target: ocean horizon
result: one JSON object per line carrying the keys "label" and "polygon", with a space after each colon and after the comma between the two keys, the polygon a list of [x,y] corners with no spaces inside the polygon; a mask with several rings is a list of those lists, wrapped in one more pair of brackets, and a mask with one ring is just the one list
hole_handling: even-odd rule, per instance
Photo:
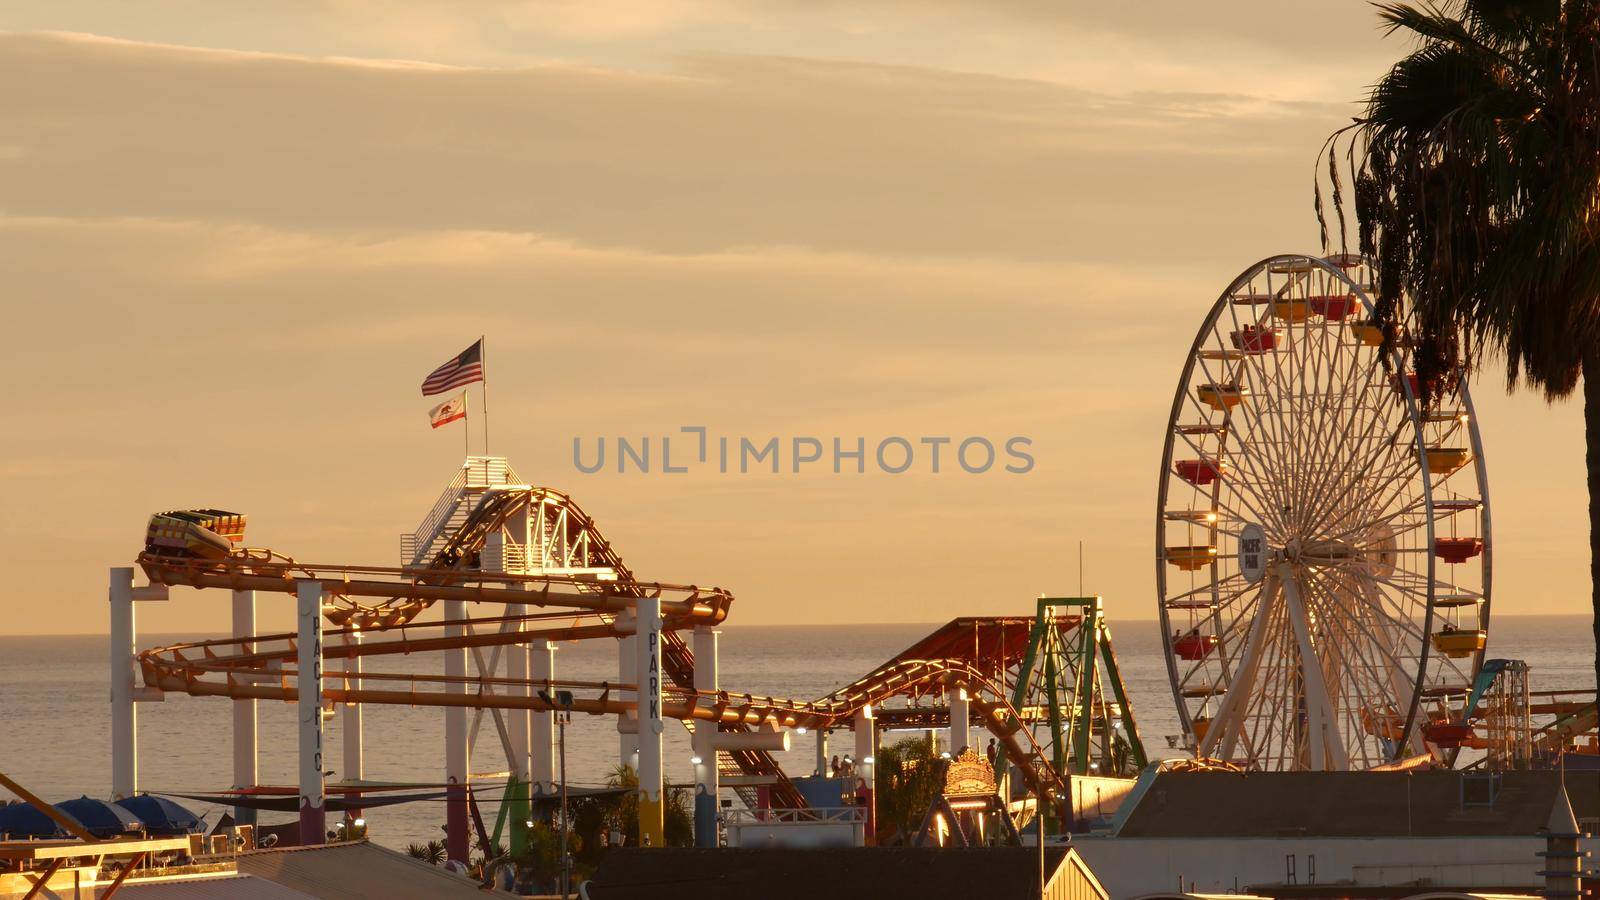
{"label": "ocean horizon", "polygon": [[[9,687],[0,711],[0,770],[53,803],[83,795],[106,798],[110,789],[108,642],[106,634],[0,637],[0,677]],[[934,623],[866,625],[724,625],[721,643],[721,683],[725,689],[803,700],[818,698],[869,671],[938,626]],[[231,782],[231,704],[226,700],[169,694],[163,702],[139,704],[139,788],[153,793],[201,793],[227,789]],[[1534,691],[1589,687],[1592,669],[1589,619],[1581,615],[1506,615],[1495,618],[1487,645],[1490,656],[1527,660]],[[443,718],[442,709],[368,705],[365,712],[365,779],[433,784],[443,781]],[[1113,639],[1142,739],[1151,756],[1179,755],[1168,749],[1167,737],[1179,731],[1155,619],[1111,620]],[[569,782],[598,786],[617,763],[618,739],[612,718],[576,715],[568,731]],[[263,700],[259,705],[261,782],[289,786],[296,781],[295,705]],[[367,817],[373,840],[395,848],[442,837],[443,802],[427,801],[373,810]],[[559,645],[556,677],[601,680],[615,677],[615,643],[609,640]],[[667,780],[677,784],[692,780],[687,733],[669,725],[663,750]],[[492,723],[486,716],[471,769],[477,776],[506,769]],[[791,751],[777,756],[791,776],[811,774],[815,750],[813,737],[796,735]],[[325,732],[332,768],[341,765],[342,718],[334,716]],[[154,633],[140,636],[140,649],[219,635]],[[409,663],[437,663],[427,658],[383,657],[373,661],[371,671],[407,671]],[[478,798],[484,815],[492,823],[499,796],[486,789]],[[228,807],[181,801],[214,822]],[[853,745],[846,731],[829,752],[848,753]],[[289,814],[263,812],[263,823],[289,821]]]}

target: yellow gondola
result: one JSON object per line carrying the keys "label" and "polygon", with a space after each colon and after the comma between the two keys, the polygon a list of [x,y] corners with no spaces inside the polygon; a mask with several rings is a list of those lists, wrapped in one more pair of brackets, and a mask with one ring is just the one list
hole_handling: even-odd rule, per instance
{"label": "yellow gondola", "polygon": [[1486,645],[1487,632],[1481,629],[1448,629],[1432,635],[1432,641],[1434,648],[1451,658],[1464,658],[1482,650]]}
{"label": "yellow gondola", "polygon": [[1273,302],[1273,316],[1286,322],[1295,323],[1304,321],[1312,314],[1309,302],[1304,299],[1278,299]]}
{"label": "yellow gondola", "polygon": [[1197,396],[1200,401],[1218,411],[1227,411],[1240,404],[1248,392],[1236,384],[1222,384],[1208,383],[1198,386],[1197,391]]}
{"label": "yellow gondola", "polygon": [[1430,474],[1437,476],[1446,476],[1465,466],[1472,458],[1471,451],[1464,448],[1434,448],[1430,447],[1425,452],[1426,461]]}
{"label": "yellow gondola", "polygon": [[1198,546],[1174,546],[1165,548],[1165,557],[1168,562],[1180,569],[1186,571],[1196,571],[1205,567],[1215,561],[1217,553],[1216,547],[1208,545]]}
{"label": "yellow gondola", "polygon": [[1379,326],[1363,322],[1357,322],[1350,326],[1352,335],[1362,344],[1368,346],[1380,346],[1383,341],[1383,331]]}

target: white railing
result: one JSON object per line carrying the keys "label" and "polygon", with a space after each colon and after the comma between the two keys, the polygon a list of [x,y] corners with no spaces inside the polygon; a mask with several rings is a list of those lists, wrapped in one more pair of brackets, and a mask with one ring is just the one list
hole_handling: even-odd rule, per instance
{"label": "white railing", "polygon": [[461,510],[463,497],[469,492],[500,485],[521,483],[505,457],[469,456],[415,531],[401,534],[401,561],[403,566],[417,565],[426,561],[419,557],[426,551],[431,551],[440,532]]}
{"label": "white railing", "polygon": [[866,819],[866,806],[847,806],[830,808],[728,809],[723,814],[724,820],[729,826],[746,825],[794,824],[799,825],[834,824],[863,824]]}
{"label": "white railing", "polygon": [[503,572],[515,574],[524,574],[531,571],[528,562],[528,547],[511,541],[507,541],[501,544],[501,567]]}
{"label": "white railing", "polygon": [[463,489],[467,483],[467,467],[465,464],[441,494],[436,502],[412,535],[412,543],[413,547],[422,545],[429,541],[453,510],[461,495]]}
{"label": "white railing", "polygon": [[467,480],[465,486],[469,488],[494,486],[521,482],[516,481],[516,474],[511,468],[505,457],[495,457],[469,456],[464,464],[464,471]]}
{"label": "white railing", "polygon": [[812,809],[727,810],[724,814],[728,847],[773,848],[779,847],[816,848],[861,846],[865,845],[866,807],[839,807]]}

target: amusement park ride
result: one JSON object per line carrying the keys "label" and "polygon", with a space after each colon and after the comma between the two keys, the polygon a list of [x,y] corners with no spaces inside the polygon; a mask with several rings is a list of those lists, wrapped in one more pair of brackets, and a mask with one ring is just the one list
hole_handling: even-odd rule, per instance
{"label": "amusement park ride", "polygon": [[[1187,745],[1199,757],[1265,770],[1345,770],[1456,763],[1462,748],[1490,751],[1474,765],[1557,756],[1594,724],[1594,704],[1550,694],[1530,704],[1525,665],[1486,659],[1493,547],[1484,453],[1466,380],[1419,385],[1403,331],[1390,342],[1371,321],[1370,270],[1361,257],[1277,256],[1255,264],[1234,280],[1208,312],[1185,362],[1167,426],[1156,519],[1158,595],[1169,674]],[[1488,717],[1488,732],[1526,734],[1525,752],[1508,754],[1506,739],[1479,736],[1472,722]]]}
{"label": "amusement park ride", "polygon": [[[346,717],[341,809],[359,808],[363,704],[444,707],[447,828],[451,859],[467,858],[469,709],[490,714],[515,785],[549,794],[559,789],[553,765],[553,714],[559,710],[616,718],[620,759],[639,775],[642,840],[661,844],[661,723],[674,718],[691,730],[695,757],[697,842],[714,846],[719,782],[728,775],[747,804],[803,810],[807,803],[770,754],[789,748],[789,731],[816,733],[820,762],[829,729],[854,730],[859,790],[871,796],[876,733],[895,728],[948,729],[951,751],[973,745],[972,726],[990,731],[1019,782],[1059,826],[1069,817],[1067,781],[1074,773],[1135,774],[1144,761],[1098,598],[1040,601],[1036,617],[957,618],[863,677],[819,699],[800,701],[730,692],[717,683],[717,626],[727,617],[733,597],[722,589],[639,581],[588,516],[565,494],[524,483],[502,457],[469,457],[416,531],[402,536],[401,567],[306,564],[275,552],[244,547],[245,517],[218,510],[174,511],[153,516],[139,564],[150,584],[134,588],[131,569],[112,569],[114,795],[136,791],[135,703],[170,691],[235,701],[235,790],[256,792],[255,700],[301,703],[300,807],[304,840],[322,836],[328,791],[321,761],[323,720],[333,712]],[[164,597],[170,586],[230,590],[235,610],[233,637],[134,651],[133,602]],[[603,684],[555,677],[555,641],[615,640],[619,677]],[[297,634],[255,635],[254,607],[260,593],[293,594],[301,614]],[[433,673],[371,672],[363,661],[392,654],[443,656]],[[512,842],[521,841],[528,795],[512,790]],[[443,618],[425,621],[420,614],[437,603]]]}
{"label": "amusement park ride", "polygon": [[[851,728],[870,838],[876,736],[882,729],[948,729],[950,752],[976,746],[974,726],[994,735],[1022,804],[1058,831],[1073,825],[1072,778],[1136,776],[1147,764],[1098,598],[1040,598],[1034,616],[955,619],[853,683],[810,702],[738,693],[718,683],[718,628],[734,602],[724,589],[643,581],[631,572],[591,518],[564,493],[526,483],[501,457],[469,456],[417,529],[402,536],[400,566],[320,565],[244,545],[245,517],[213,509],[157,514],[137,561],[149,584],[135,587],[133,568],[111,569],[113,794],[128,797],[137,790],[136,703],[171,691],[234,701],[234,788],[240,797],[256,791],[256,700],[296,701],[300,709],[299,809],[304,840],[321,841],[329,792],[322,762],[324,718],[344,716],[343,808],[362,804],[362,707],[368,703],[442,707],[449,858],[467,859],[471,737],[487,714],[508,762],[513,847],[523,840],[530,796],[559,790],[553,752],[556,709],[616,719],[619,760],[638,774],[642,841],[662,844],[662,731],[670,718],[693,732],[696,843],[715,847],[722,779],[748,804],[803,814],[807,802],[773,757],[797,733],[814,732],[821,769],[829,730]],[[1531,700],[1522,664],[1486,659],[1492,544],[1483,450],[1464,381],[1430,405],[1407,367],[1405,340],[1389,343],[1371,326],[1362,260],[1283,255],[1242,273],[1210,310],[1185,364],[1167,428],[1156,522],[1159,607],[1169,673],[1187,747],[1202,763],[1274,770],[1333,770],[1457,764],[1464,747],[1477,765],[1530,765],[1594,729],[1594,705],[1580,697]],[[171,585],[232,592],[232,637],[135,650],[134,602],[165,597]],[[598,683],[557,678],[555,641],[614,641],[618,678]],[[260,594],[293,595],[300,622],[295,634],[256,634],[255,607]],[[368,670],[366,660],[398,654],[439,660],[418,675]]]}

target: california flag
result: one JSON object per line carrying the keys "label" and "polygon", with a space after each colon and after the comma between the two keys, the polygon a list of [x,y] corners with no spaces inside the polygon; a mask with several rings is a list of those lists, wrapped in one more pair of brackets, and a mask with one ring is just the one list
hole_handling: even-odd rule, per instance
{"label": "california flag", "polygon": [[429,412],[431,426],[435,429],[451,422],[465,418],[467,414],[467,404],[466,391],[459,394],[432,408]]}

